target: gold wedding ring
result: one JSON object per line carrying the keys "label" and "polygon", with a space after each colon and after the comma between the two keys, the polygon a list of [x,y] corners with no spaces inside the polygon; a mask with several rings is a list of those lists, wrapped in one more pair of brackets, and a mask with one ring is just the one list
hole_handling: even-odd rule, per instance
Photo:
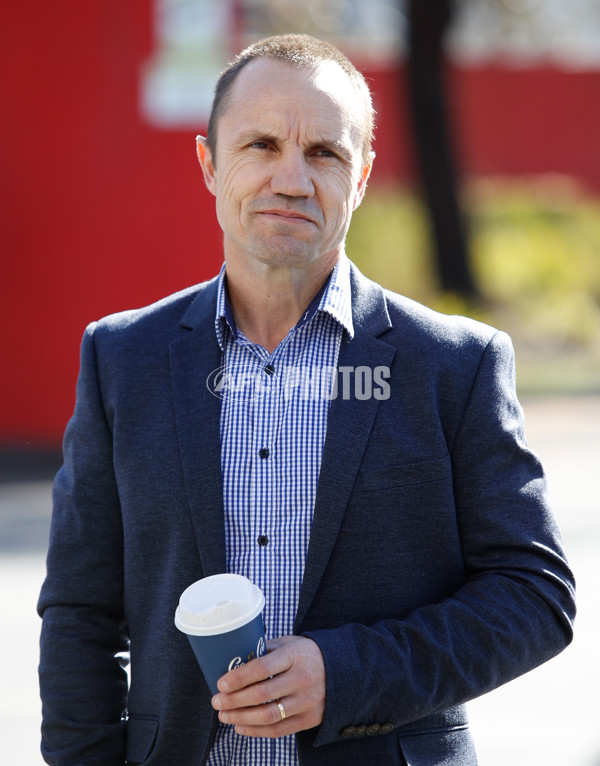
{"label": "gold wedding ring", "polygon": [[277,702],[281,715],[281,720],[285,719],[286,717],[286,713],[283,705],[281,702]]}

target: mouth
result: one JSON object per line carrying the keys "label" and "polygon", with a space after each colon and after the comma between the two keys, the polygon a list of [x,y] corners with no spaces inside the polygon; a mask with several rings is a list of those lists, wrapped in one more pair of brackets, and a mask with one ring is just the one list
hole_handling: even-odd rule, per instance
{"label": "mouth", "polygon": [[257,211],[259,215],[271,217],[280,221],[283,221],[291,223],[310,223],[316,225],[316,221],[311,218],[298,211],[294,211],[277,209],[268,209]]}

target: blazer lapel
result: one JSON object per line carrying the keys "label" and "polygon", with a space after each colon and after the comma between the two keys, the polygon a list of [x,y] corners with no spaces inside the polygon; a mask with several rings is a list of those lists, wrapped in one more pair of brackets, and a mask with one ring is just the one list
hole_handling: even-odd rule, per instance
{"label": "blazer lapel", "polygon": [[[318,485],[311,533],[295,626],[295,631],[299,632],[318,587],[335,543],[379,405],[379,399],[358,400],[354,396],[354,374],[350,375],[350,398],[344,399],[339,385],[337,398],[332,401],[331,405]],[[355,368],[364,365],[372,369],[378,366],[391,366],[395,348],[376,337],[391,326],[383,291],[378,285],[367,280],[353,266],[352,279],[353,318],[355,333],[353,340],[345,337],[340,348],[338,367]]]}
{"label": "blazer lapel", "polygon": [[226,560],[223,517],[223,499],[220,457],[220,399],[210,392],[206,384],[209,374],[221,365],[221,352],[214,329],[216,305],[216,279],[203,286],[181,321],[181,326],[187,329],[185,334],[170,344],[171,379],[178,441],[190,511],[201,559],[203,577],[226,571]]}

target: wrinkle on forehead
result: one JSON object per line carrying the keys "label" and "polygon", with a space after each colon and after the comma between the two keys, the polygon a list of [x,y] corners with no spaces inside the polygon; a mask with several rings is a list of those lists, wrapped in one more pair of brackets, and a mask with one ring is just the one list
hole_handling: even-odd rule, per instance
{"label": "wrinkle on forehead", "polygon": [[[299,68],[287,63],[266,58],[260,58],[248,65],[240,74],[233,86],[227,110],[222,117],[231,119],[237,127],[236,132],[239,137],[260,128],[261,124],[266,137],[274,128],[280,140],[300,140],[307,143],[326,142],[348,148],[360,146],[363,122],[355,87],[344,71],[334,61],[325,61],[312,68]],[[287,86],[282,89],[280,76],[276,87],[271,87],[271,73],[275,71],[287,81]],[[260,124],[250,116],[256,114],[252,106],[261,101]]]}

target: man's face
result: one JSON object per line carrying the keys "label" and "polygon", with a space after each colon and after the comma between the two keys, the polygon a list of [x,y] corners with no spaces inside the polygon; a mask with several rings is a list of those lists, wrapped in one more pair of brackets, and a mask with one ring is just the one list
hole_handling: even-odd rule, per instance
{"label": "man's face", "polygon": [[354,88],[342,69],[333,62],[322,63],[316,70],[298,69],[279,61],[263,58],[250,63],[241,71],[233,85],[218,124],[215,163],[203,145],[198,149],[208,188],[216,197],[217,216],[224,233],[226,258],[256,259],[267,264],[301,267],[323,257],[335,262],[341,252],[352,213],[362,198],[371,165],[363,166],[361,125],[362,116]]}

